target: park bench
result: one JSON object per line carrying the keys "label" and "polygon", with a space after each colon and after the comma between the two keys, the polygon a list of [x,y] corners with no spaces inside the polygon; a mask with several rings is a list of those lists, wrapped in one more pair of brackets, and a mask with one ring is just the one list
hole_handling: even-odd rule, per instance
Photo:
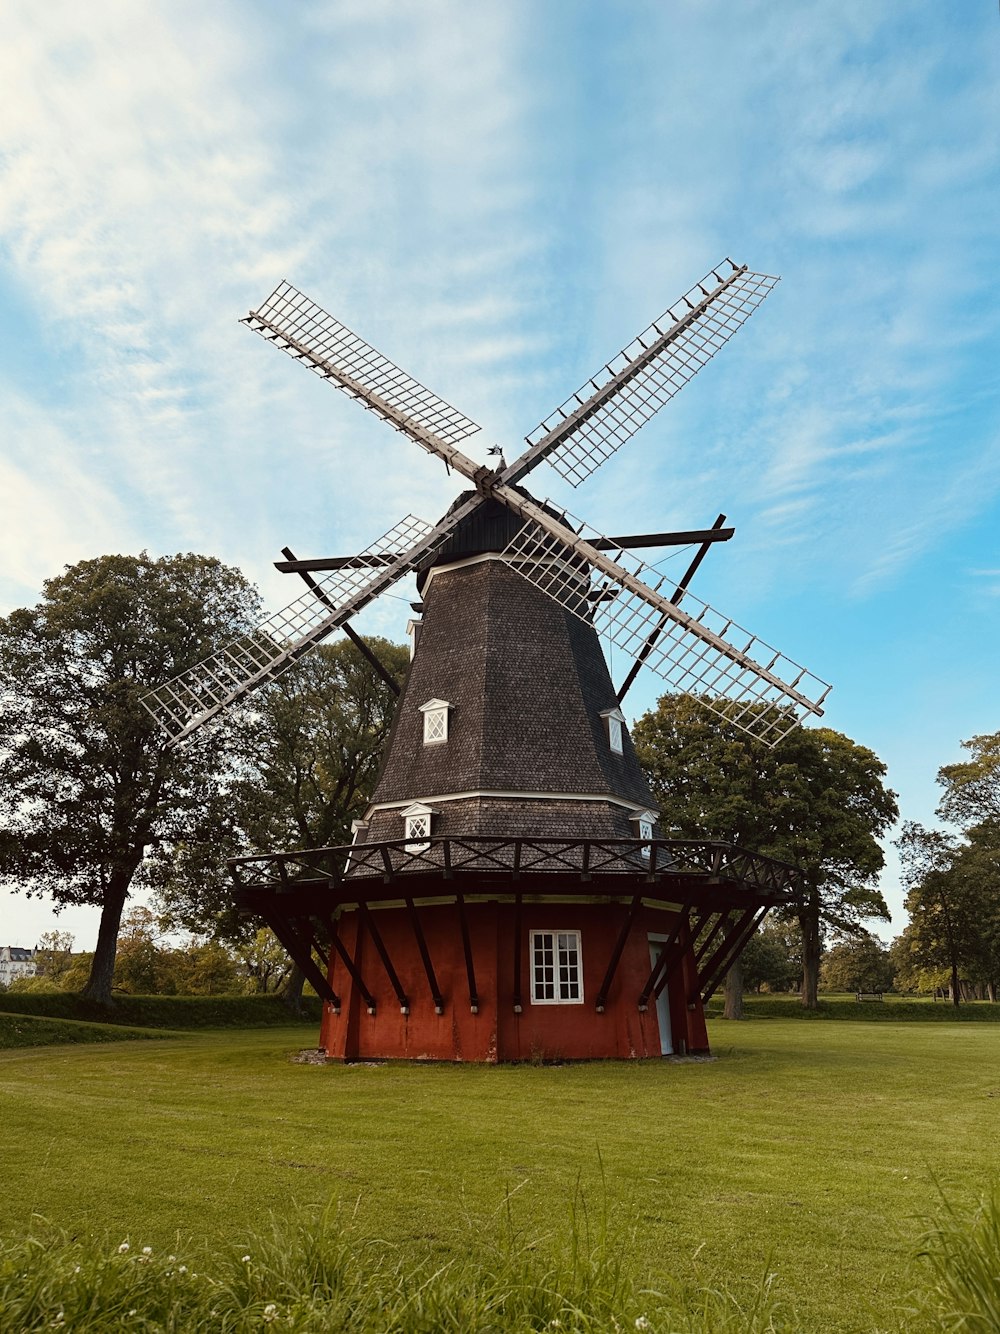
{"label": "park bench", "polygon": [[862,992],[860,991],[856,993],[856,999],[858,1002],[871,1001],[883,1002],[883,992]]}

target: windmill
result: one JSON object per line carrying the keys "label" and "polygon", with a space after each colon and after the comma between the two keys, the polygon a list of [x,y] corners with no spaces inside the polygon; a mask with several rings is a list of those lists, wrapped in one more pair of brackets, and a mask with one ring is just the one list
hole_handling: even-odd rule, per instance
{"label": "windmill", "polygon": [[[620,705],[639,668],[648,666],[673,689],[695,692],[728,721],[771,745],[821,707],[830,687],[688,592],[689,582],[711,544],[733,536],[721,515],[710,530],[606,537],[558,505],[535,499],[522,483],[543,462],[576,487],[609,458],[711,359],[772,291],[778,279],[726,260],[708,274],[526,437],[526,448],[512,463],[480,464],[460,448],[480,427],[404,372],[286,281],[243,323],[372,411],[471,484],[436,525],[408,516],[356,556],[297,560],[287,548],[276,568],[301,575],[308,591],[257,629],[147,696],[144,704],[176,744],[275,677],[339,627],[370,603],[413,571],[424,599],[419,640],[373,803],[350,847],[245,859],[231,865],[243,906],[266,919],[327,1002],[323,1044],[339,1055],[472,1054],[492,1060],[525,1054],[525,1043],[559,1054],[604,1055],[705,1047],[702,1005],[769,907],[795,894],[796,872],[739,849],[655,838],[656,809],[635,761]],[[634,554],[639,549],[695,543],[699,552],[676,588]],[[634,667],[615,691],[597,637],[633,658]],[[587,996],[594,1016],[617,1016],[588,1027],[555,1012]],[[440,1024],[467,988],[469,1030]],[[385,998],[398,1002],[399,1021],[387,1028]],[[614,940],[602,969],[594,940]],[[471,678],[488,682],[473,700]],[[417,988],[430,1004],[420,1019]]]}

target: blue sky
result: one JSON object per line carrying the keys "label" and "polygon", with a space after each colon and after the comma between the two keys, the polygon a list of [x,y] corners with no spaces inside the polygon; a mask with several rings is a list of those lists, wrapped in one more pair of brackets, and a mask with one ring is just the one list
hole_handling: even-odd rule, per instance
{"label": "blue sky", "polygon": [[[705,563],[693,590],[835,685],[825,719],[883,757],[907,818],[933,819],[936,768],[958,757],[960,739],[999,727],[995,680],[1000,637],[998,301],[1000,185],[1000,22],[994,0],[740,0],[344,3],[7,2],[0,58],[0,613],[38,600],[42,581],[68,563],[110,551],[205,551],[241,566],[276,608],[297,593],[269,564],[287,543],[303,556],[348,552],[370,543],[408,511],[435,520],[457,491],[438,463],[237,324],[285,276],[485,428],[470,453],[501,440],[512,458],[523,435],[725,254],[783,281],[732,343],[629,445],[574,494],[547,468],[533,482],[605,532],[708,525],[723,510],[738,534]],[[96,915],[0,896],[0,938],[25,944],[55,923],[92,946]],[[361,625],[402,639],[406,602],[385,597]],[[647,675],[627,698],[630,717],[654,703],[658,681]],[[901,927],[901,899],[892,867],[884,885]]]}

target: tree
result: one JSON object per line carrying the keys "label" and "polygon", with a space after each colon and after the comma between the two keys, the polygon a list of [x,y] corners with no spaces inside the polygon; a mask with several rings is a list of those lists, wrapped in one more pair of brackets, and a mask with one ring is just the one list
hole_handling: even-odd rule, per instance
{"label": "tree", "polygon": [[855,936],[838,942],[827,951],[821,967],[821,979],[825,990],[836,992],[885,992],[892,988],[894,971],[887,946],[868,932],[860,932]]}
{"label": "tree", "polygon": [[968,827],[984,823],[1000,826],[1000,731],[992,734],[978,735],[961,743],[963,748],[971,753],[971,759],[942,767],[938,774],[938,782],[945,790],[938,813],[943,818],[961,827]]}
{"label": "tree", "polygon": [[[245,737],[243,774],[228,797],[231,836],[227,844],[190,842],[179,848],[165,870],[158,897],[170,925],[217,936],[245,954],[257,928],[236,914],[224,859],[229,856],[320,847],[351,842],[351,822],[362,815],[374,788],[398,697],[355,646],[345,639],[318,648],[282,676],[258,700],[258,718]],[[365,641],[397,682],[404,680],[409,661],[407,648],[374,636]],[[302,974],[297,968],[285,979],[288,998],[294,1006],[302,992]]]}
{"label": "tree", "polygon": [[983,986],[992,998],[1000,975],[1000,829],[991,821],[975,826],[961,839],[947,832],[928,830],[916,823],[907,822],[898,841],[909,888],[905,903],[910,919],[896,953],[907,981],[922,986],[936,986],[946,977],[953,1005],[961,1004],[963,978]]}
{"label": "tree", "polygon": [[803,892],[795,913],[802,933],[803,1005],[815,1009],[824,931],[851,933],[872,917],[889,919],[886,904],[874,881],[885,860],[878,840],[897,817],[895,794],[884,785],[885,767],[873,752],[830,728],[797,728],[771,749],[709,709],[701,698],[689,695],[664,695],[654,710],[639,720],[632,737],[663,812],[661,823],[679,837],[722,839],[798,865],[803,875]]}
{"label": "tree", "polygon": [[269,929],[263,928],[257,930],[250,941],[235,946],[234,951],[256,994],[263,994],[278,991],[286,981],[292,969],[292,964],[284,948]]}
{"label": "tree", "polygon": [[770,992],[791,991],[800,985],[802,974],[801,937],[796,923],[771,918],[751,939],[741,958],[744,984],[748,990],[759,992],[765,985]]}
{"label": "tree", "polygon": [[34,958],[37,975],[42,976],[55,988],[64,988],[64,979],[72,967],[74,937],[68,932],[51,931],[42,935],[36,947]]}
{"label": "tree", "polygon": [[257,619],[258,596],[239,572],[211,558],[191,554],[155,559],[144,553],[138,556],[111,555],[79,563],[43,585],[43,601],[0,620],[0,874],[9,887],[52,897],[58,906],[90,903],[102,909],[97,945],[84,995],[109,1003],[122,909],[132,889],[148,881],[153,863],[179,844],[211,841],[226,813],[220,797],[233,775],[229,737],[224,728],[204,729],[183,747],[171,749],[139,698],[245,631]]}

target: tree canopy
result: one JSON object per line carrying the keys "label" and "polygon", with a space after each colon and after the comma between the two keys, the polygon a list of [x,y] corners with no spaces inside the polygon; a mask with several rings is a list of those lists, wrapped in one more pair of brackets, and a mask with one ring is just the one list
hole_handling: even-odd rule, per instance
{"label": "tree canopy", "polygon": [[[249,943],[257,927],[235,917],[225,857],[350,843],[352,821],[361,816],[373,791],[396,704],[396,695],[351,642],[345,639],[318,647],[256,698],[257,717],[245,736],[242,774],[227,795],[229,826],[224,846],[196,842],[183,846],[163,869],[158,899],[171,925],[195,932],[210,932],[233,943]],[[375,637],[365,641],[390,673],[402,682],[410,659],[406,647]]]}
{"label": "tree canopy", "polygon": [[183,747],[171,749],[139,698],[245,631],[257,619],[258,597],[240,573],[212,558],[190,554],[156,558],[112,554],[79,563],[44,584],[42,602],[0,620],[0,874],[9,887],[52,897],[56,905],[89,904],[102,908],[99,939],[85,993],[103,1002],[109,1000],[121,912],[131,890],[146,882],[154,860],[176,846],[210,840],[219,814],[219,793],[232,777],[226,731],[206,728]]}
{"label": "tree canopy", "polygon": [[797,913],[803,944],[803,1002],[810,1007],[817,1004],[818,971],[824,932],[853,933],[870,918],[889,919],[886,904],[874,881],[885,862],[880,840],[897,816],[896,796],[885,784],[886,767],[872,751],[831,728],[797,728],[771,749],[711,710],[699,696],[663,695],[656,708],[638,721],[632,737],[662,811],[661,827],[678,837],[723,839],[790,862],[803,871],[804,891]]}

